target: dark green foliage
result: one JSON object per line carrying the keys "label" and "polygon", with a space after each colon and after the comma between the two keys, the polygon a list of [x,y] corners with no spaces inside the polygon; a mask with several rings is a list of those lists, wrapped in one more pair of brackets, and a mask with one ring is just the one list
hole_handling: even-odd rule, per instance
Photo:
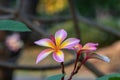
{"label": "dark green foliage", "polygon": [[54,75],[47,78],[46,80],[61,80],[62,77],[66,75],[63,74],[56,74],[58,75]]}
{"label": "dark green foliage", "polygon": [[109,78],[109,80],[120,80],[120,77],[111,77],[113,78]]}
{"label": "dark green foliage", "polygon": [[94,17],[95,17],[96,11],[98,8],[105,10],[107,10],[111,12],[112,9],[112,13],[115,12],[120,12],[120,8],[119,10],[120,6],[119,7],[120,3],[120,0],[74,0],[76,7],[80,13],[81,14],[85,16]]}
{"label": "dark green foliage", "polygon": [[95,80],[120,80],[120,74],[119,74],[115,73],[117,74],[112,74],[106,75]]}

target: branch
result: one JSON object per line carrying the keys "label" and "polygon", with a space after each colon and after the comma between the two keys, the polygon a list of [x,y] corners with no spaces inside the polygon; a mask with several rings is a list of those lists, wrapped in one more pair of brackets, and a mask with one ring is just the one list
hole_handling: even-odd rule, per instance
{"label": "branch", "polygon": [[[46,66],[30,66],[32,65],[28,66],[24,65],[20,65],[12,63],[0,61],[0,68],[6,68],[13,69],[17,70],[15,69],[22,70],[42,70],[40,71],[51,70],[60,69],[62,67],[60,65],[56,65],[50,66],[52,65]],[[69,65],[73,64],[74,60],[70,60],[70,61],[65,63],[65,66],[71,66]]]}
{"label": "branch", "polygon": [[[77,16],[78,20],[85,23],[86,24],[90,25],[90,27],[98,28],[99,29],[112,35],[120,38],[120,31],[115,29],[110,26],[106,26],[94,21],[84,17],[78,14]],[[32,20],[38,20],[40,23],[45,24],[49,23],[47,24],[52,23],[50,24],[54,23],[58,23],[63,22],[70,20],[72,20],[72,17],[71,16],[61,17],[54,17],[51,19],[49,19],[45,18],[47,19],[42,18],[38,18],[34,16],[30,15],[28,17]]]}
{"label": "branch", "polygon": [[67,21],[71,19],[71,17],[69,16],[63,16],[65,17],[62,16],[57,17],[59,16],[56,17],[52,17],[52,19],[50,18],[51,19],[45,18],[41,18],[31,15],[27,16],[32,20],[36,20],[41,23],[43,24],[47,24],[58,23]]}
{"label": "branch", "polygon": [[14,15],[10,15],[12,14],[8,15],[4,15],[0,16],[0,20],[5,19],[13,19],[14,17]]}
{"label": "branch", "polygon": [[[65,74],[64,64],[65,63],[61,62],[62,74]],[[64,76],[60,79],[63,80],[64,80]]]}
{"label": "branch", "polygon": [[111,27],[112,26],[105,26],[101,24],[94,21],[88,19],[82,16],[78,15],[79,20],[85,23],[86,24],[91,25],[91,27],[97,28],[103,31],[113,35],[120,38],[120,31]]}
{"label": "branch", "polygon": [[30,21],[25,18],[21,18],[20,21],[21,21],[27,25],[28,25],[28,27],[34,31],[35,31],[43,36],[40,37],[44,36],[43,37],[50,35],[48,33],[41,28],[39,27],[42,25],[38,25],[34,24]]}
{"label": "branch", "polygon": [[72,16],[72,19],[74,24],[74,28],[77,38],[81,39],[80,38],[80,30],[78,22],[79,24],[79,22],[77,18],[76,12],[73,2],[73,0],[68,0],[68,1],[70,8]]}
{"label": "branch", "polygon": [[15,11],[13,9],[1,6],[0,7],[0,11],[8,13],[15,13]]}
{"label": "branch", "polygon": [[94,74],[98,77],[99,77],[106,75],[102,72],[89,62],[87,61],[84,65]]}
{"label": "branch", "polygon": [[21,8],[22,2],[21,1],[23,0],[16,0],[16,7],[15,7],[17,11],[18,9],[18,12]]}

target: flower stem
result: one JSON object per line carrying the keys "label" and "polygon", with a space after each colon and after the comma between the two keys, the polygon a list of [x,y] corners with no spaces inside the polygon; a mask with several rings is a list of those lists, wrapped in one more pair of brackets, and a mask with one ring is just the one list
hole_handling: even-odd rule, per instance
{"label": "flower stem", "polygon": [[74,72],[74,74],[78,73],[78,72],[81,67],[89,58],[90,57],[87,57],[83,60],[82,60],[81,64],[80,62],[77,68]]}
{"label": "flower stem", "polygon": [[[86,58],[82,60],[82,62],[77,66],[77,64],[75,64],[76,65],[75,68],[71,74],[68,80],[71,80],[73,76],[78,73],[79,70],[81,67],[89,59],[89,57],[87,57]],[[78,56],[78,60],[76,59],[77,62],[79,60],[79,56]],[[76,66],[78,67],[76,68]],[[75,62],[76,63],[76,62]]]}
{"label": "flower stem", "polygon": [[[61,62],[62,74],[65,74],[64,64],[65,63]],[[64,76],[60,79],[63,80],[64,80]]]}
{"label": "flower stem", "polygon": [[75,68],[76,70],[77,63],[79,59],[79,55],[77,53],[77,56],[75,62],[73,71],[72,71],[70,76],[68,80],[71,80],[74,74]]}

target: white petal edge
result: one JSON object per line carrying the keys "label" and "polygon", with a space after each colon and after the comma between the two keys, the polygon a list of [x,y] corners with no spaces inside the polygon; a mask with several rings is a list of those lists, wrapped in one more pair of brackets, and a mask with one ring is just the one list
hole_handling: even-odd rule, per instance
{"label": "white petal edge", "polygon": [[102,60],[108,63],[110,62],[110,58],[104,55],[95,53],[91,53],[93,54],[91,57],[97,58]]}

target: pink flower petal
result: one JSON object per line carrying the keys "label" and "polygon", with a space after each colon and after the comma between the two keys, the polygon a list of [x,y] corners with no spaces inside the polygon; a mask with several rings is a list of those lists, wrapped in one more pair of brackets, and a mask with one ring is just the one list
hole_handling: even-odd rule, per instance
{"label": "pink flower petal", "polygon": [[36,62],[36,64],[45,58],[51,53],[54,51],[51,49],[46,49],[42,51],[42,53],[41,51],[37,57]]}
{"label": "pink flower petal", "polygon": [[82,45],[80,44],[78,44],[74,46],[75,51],[77,51],[77,52],[81,50],[82,49]]}
{"label": "pink flower petal", "polygon": [[36,44],[42,46],[54,48],[55,45],[54,44],[50,39],[46,38],[45,39],[41,39],[37,41],[33,42]]}
{"label": "pink flower petal", "polygon": [[88,43],[84,45],[82,49],[82,50],[86,50],[93,51],[97,49],[98,43]]}
{"label": "pink flower petal", "polygon": [[64,60],[64,55],[62,51],[60,50],[58,51],[53,53],[53,57],[55,61],[59,62],[63,62]]}
{"label": "pink flower petal", "polygon": [[68,39],[64,41],[61,45],[61,48],[72,49],[73,49],[75,45],[76,45],[81,41],[79,39],[73,38],[68,38]]}
{"label": "pink flower petal", "polygon": [[56,45],[60,45],[63,40],[67,37],[67,32],[63,29],[58,30],[55,34],[55,39]]}

